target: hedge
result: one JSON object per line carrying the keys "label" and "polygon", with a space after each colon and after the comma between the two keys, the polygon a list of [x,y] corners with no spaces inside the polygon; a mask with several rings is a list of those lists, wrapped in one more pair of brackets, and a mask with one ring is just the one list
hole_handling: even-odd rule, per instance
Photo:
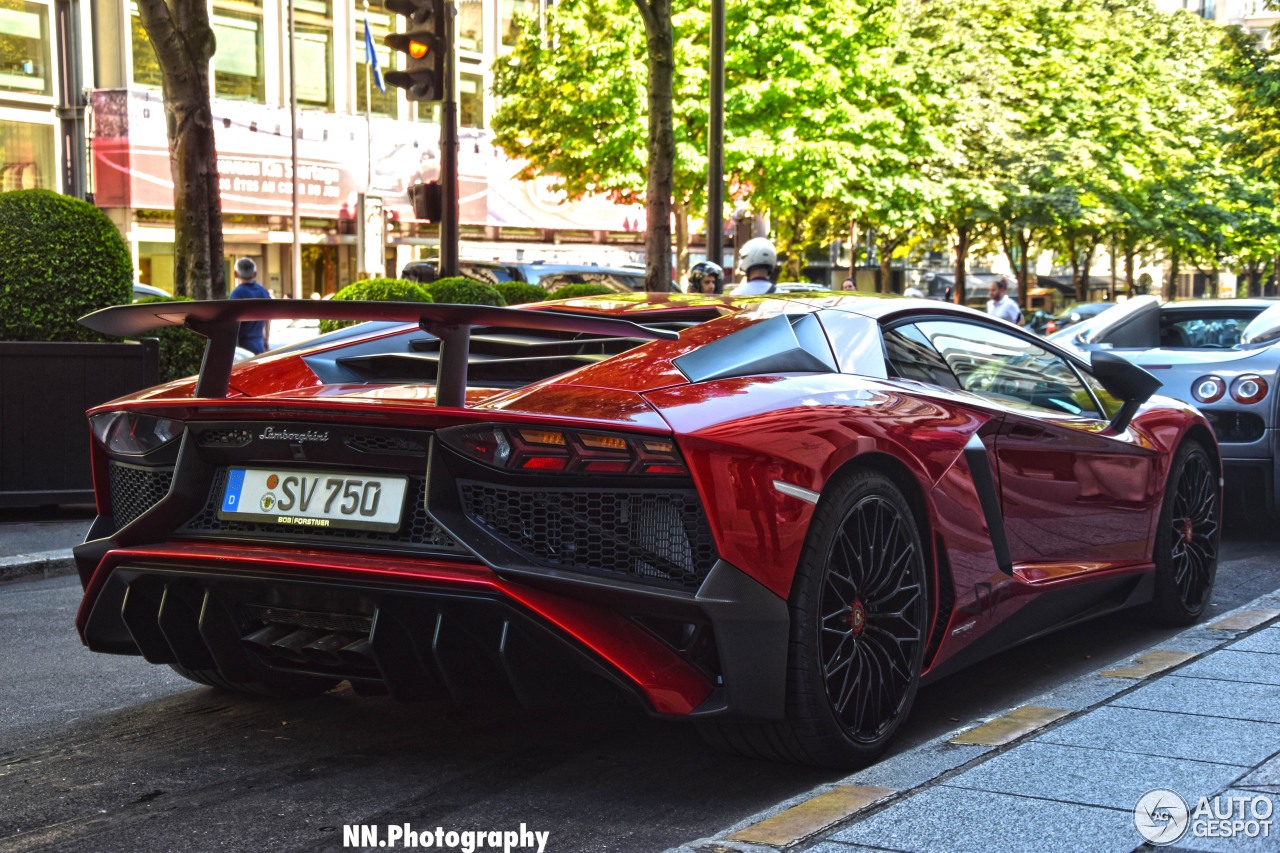
{"label": "hedge", "polygon": [[0,319],[0,340],[23,341],[100,341],[105,338],[78,324],[78,318],[100,308],[131,302],[133,269],[130,252],[121,234],[104,213],[87,202],[45,190],[32,189],[0,193]]}
{"label": "hedge", "polygon": [[442,278],[421,286],[432,295],[435,302],[440,303],[484,305],[501,307],[507,304],[501,292],[492,285],[462,276]]}
{"label": "hedge", "polygon": [[[427,302],[436,301],[424,285],[404,279],[392,278],[375,278],[357,281],[338,291],[332,298],[336,300]],[[322,334],[353,325],[356,321],[326,320],[320,320],[319,329]]]}
{"label": "hedge", "polygon": [[615,294],[614,290],[605,285],[590,283],[577,283],[564,286],[554,291],[549,298],[557,300],[564,299]]}
{"label": "hedge", "polygon": [[545,289],[537,285],[518,281],[499,282],[494,286],[502,296],[506,305],[513,305],[544,301],[552,298]]}

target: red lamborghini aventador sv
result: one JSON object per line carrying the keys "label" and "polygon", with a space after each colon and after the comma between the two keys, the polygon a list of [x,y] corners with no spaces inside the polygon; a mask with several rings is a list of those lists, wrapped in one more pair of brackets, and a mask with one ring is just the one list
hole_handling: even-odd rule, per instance
{"label": "red lamborghini aventador sv", "polygon": [[[657,716],[698,721],[712,743],[752,755],[843,767],[874,760],[904,721],[920,683],[1043,632],[1120,608],[1140,607],[1156,620],[1187,624],[1202,615],[1214,584],[1219,536],[1220,464],[1213,431],[1193,407],[1154,395],[1160,383],[1140,368],[1100,351],[1087,360],[1001,321],[937,301],[838,295],[798,298],[633,294],[509,308],[425,304],[247,300],[114,306],[84,319],[92,329],[124,336],[179,323],[209,338],[201,374],[97,407],[89,413],[98,515],[76,558],[85,593],[76,626],[91,650],[140,656],[212,687],[277,696],[318,694],[345,680],[358,692],[471,702],[503,697],[532,707],[600,689],[627,697]],[[365,321],[298,346],[232,364],[238,322],[300,316]]]}

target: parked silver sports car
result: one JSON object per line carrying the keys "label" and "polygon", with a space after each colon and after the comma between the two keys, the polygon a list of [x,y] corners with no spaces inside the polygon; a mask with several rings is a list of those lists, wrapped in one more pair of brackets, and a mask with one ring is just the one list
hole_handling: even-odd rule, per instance
{"label": "parked silver sports car", "polygon": [[1242,488],[1250,499],[1246,505],[1274,511],[1280,504],[1280,436],[1277,411],[1280,391],[1280,299],[1191,300],[1161,304],[1154,296],[1136,297],[1049,338],[1060,345],[1080,351],[1106,349],[1147,369],[1163,382],[1160,393],[1195,404],[1213,425],[1220,444],[1225,474],[1230,485]]}

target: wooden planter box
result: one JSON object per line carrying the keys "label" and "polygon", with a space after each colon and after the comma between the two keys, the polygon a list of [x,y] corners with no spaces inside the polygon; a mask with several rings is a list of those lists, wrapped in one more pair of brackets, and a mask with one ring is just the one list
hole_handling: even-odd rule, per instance
{"label": "wooden planter box", "polygon": [[159,383],[158,341],[149,338],[142,342],[100,343],[0,342],[0,507],[33,506],[91,502],[93,498],[89,448],[90,433],[84,411],[91,407]]}

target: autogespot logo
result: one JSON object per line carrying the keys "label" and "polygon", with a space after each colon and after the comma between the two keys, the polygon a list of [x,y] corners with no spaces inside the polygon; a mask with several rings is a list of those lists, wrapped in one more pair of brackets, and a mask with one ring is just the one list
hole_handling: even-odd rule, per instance
{"label": "autogespot logo", "polygon": [[1144,794],[1138,801],[1134,809],[1134,822],[1138,831],[1146,841],[1159,846],[1175,843],[1186,833],[1189,819],[1189,810],[1185,801],[1178,793],[1165,789],[1154,789]]}

